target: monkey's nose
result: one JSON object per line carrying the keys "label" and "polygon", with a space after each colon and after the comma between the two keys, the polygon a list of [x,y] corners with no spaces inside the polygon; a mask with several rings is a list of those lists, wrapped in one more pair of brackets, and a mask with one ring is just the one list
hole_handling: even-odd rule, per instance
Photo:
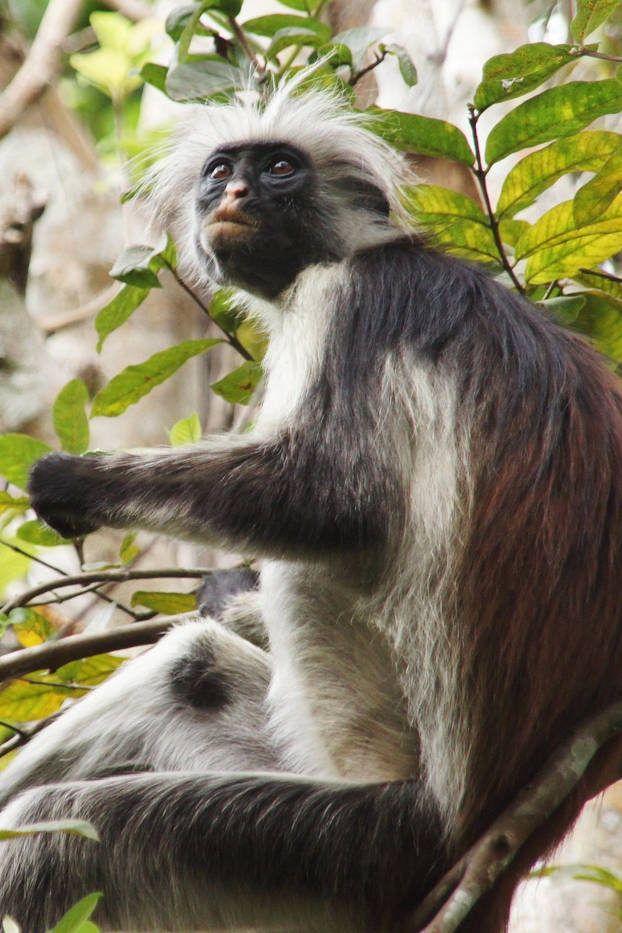
{"label": "monkey's nose", "polygon": [[227,184],[225,188],[225,195],[228,200],[236,200],[246,196],[249,192],[249,187],[245,182],[237,180],[239,181],[232,181]]}

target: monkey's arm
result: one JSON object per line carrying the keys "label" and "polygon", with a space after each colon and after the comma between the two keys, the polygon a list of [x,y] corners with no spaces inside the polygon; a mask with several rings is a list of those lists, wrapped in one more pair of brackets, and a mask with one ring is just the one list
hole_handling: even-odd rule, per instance
{"label": "monkey's arm", "polygon": [[[31,930],[48,929],[67,906],[94,889],[107,891],[96,918],[106,929],[195,930],[246,927],[347,933],[391,929],[400,907],[422,895],[429,884],[441,835],[438,822],[418,801],[416,785],[410,782],[372,785],[341,785],[275,775],[161,774],[134,775],[32,789],[19,798],[3,813],[3,827],[18,822],[74,817],[91,820],[101,835],[101,844],[77,838],[40,835],[33,840],[5,842],[0,851],[0,908]],[[54,883],[45,886],[40,883],[42,865]]]}
{"label": "monkey's arm", "polygon": [[142,527],[201,540],[209,540],[274,556],[299,551],[323,551],[378,543],[384,531],[384,481],[377,477],[371,459],[366,464],[364,451],[353,457],[353,444],[334,445],[297,438],[290,432],[276,439],[261,441],[231,437],[215,437],[197,445],[141,455],[126,454],[79,457],[63,454],[49,454],[34,465],[29,486],[33,506],[40,517],[67,538],[87,533],[103,525],[118,527]]}

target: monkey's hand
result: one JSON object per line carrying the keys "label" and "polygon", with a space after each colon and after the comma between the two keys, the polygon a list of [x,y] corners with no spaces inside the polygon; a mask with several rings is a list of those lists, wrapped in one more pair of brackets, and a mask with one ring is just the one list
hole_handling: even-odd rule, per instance
{"label": "monkey's hand", "polygon": [[99,496],[95,480],[96,468],[96,458],[85,458],[62,453],[53,453],[43,457],[35,463],[31,471],[28,486],[31,503],[39,518],[65,538],[73,538],[83,536],[98,529],[104,522],[97,517],[97,505]]}

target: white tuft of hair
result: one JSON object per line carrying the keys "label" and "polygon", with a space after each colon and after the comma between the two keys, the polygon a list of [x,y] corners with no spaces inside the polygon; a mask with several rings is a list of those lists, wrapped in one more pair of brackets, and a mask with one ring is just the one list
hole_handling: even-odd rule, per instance
{"label": "white tuft of hair", "polygon": [[267,101],[242,90],[231,102],[189,105],[188,112],[176,129],[162,159],[153,166],[144,184],[155,225],[172,232],[180,252],[180,261],[185,272],[192,274],[194,248],[192,238],[196,187],[206,158],[221,146],[239,143],[272,141],[295,146],[305,151],[321,177],[334,177],[345,172],[373,185],[383,193],[399,225],[403,225],[400,189],[411,179],[405,158],[372,132],[373,117],[352,110],[344,96],[336,90],[302,87],[313,68],[302,70],[268,94]]}

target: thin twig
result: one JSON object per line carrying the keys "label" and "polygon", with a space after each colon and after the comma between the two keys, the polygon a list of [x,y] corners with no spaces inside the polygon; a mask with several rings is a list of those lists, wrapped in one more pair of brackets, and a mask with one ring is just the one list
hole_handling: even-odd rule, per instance
{"label": "thin twig", "polygon": [[265,69],[258,59],[250,45],[246,36],[242,28],[233,15],[228,15],[227,17],[230,28],[233,34],[239,43],[245,54],[256,70],[258,77],[261,77]]}
{"label": "thin twig", "polygon": [[179,285],[191,298],[199,308],[220,330],[229,344],[234,349],[243,357],[250,362],[255,360],[237,339],[236,337],[227,331],[210,316],[209,309],[194,292],[183,280],[175,268],[165,261],[166,265]]}
{"label": "thin twig", "polygon": [[499,225],[492,206],[486,180],[487,172],[482,160],[477,129],[477,122],[479,115],[473,106],[469,104],[469,119],[476,157],[476,167],[471,169],[476,178],[479,185],[488,215],[490,226],[496,246],[504,268],[519,293],[524,294],[524,287],[515,274],[505,251],[499,230]]}
{"label": "thin twig", "polygon": [[382,52],[376,53],[376,56],[373,62],[361,69],[357,72],[352,74],[348,82],[351,87],[353,87],[367,74],[372,71],[381,64],[389,53],[385,48]]}
{"label": "thin twig", "polygon": [[[117,570],[91,571],[65,576],[61,580],[49,581],[34,588],[7,602],[1,611],[8,613],[13,609],[25,605],[38,596],[56,589],[76,585],[87,585],[95,582],[106,583],[112,583],[125,582],[133,580],[167,578],[200,578],[211,573],[210,569],[204,568],[182,569],[178,568],[165,568],[149,570]],[[97,594],[103,597],[105,594]]]}
{"label": "thin twig", "polygon": [[60,711],[38,722],[28,730],[18,730],[12,725],[6,724],[17,733],[0,745],[0,758],[24,745],[38,733],[48,726],[59,717]]}

